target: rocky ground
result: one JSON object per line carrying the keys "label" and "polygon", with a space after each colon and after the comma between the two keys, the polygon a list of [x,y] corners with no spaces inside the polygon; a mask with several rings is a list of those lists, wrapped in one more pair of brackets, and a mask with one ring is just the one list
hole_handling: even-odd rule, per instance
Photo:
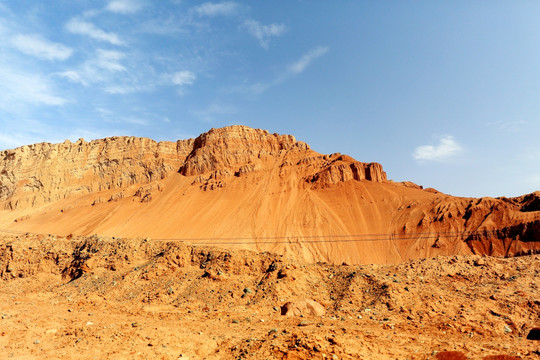
{"label": "rocky ground", "polygon": [[[540,255],[511,258],[468,256],[439,257],[393,265],[336,266],[323,263],[312,264],[293,262],[279,255],[238,250],[234,251],[147,239],[120,239],[97,237],[62,237],[29,235],[2,235],[0,239],[0,357],[20,359],[341,359],[540,359],[540,341],[527,339],[530,330],[540,325]],[[282,315],[282,308],[287,302],[296,315]],[[322,306],[306,306],[305,300],[314,301]]]}

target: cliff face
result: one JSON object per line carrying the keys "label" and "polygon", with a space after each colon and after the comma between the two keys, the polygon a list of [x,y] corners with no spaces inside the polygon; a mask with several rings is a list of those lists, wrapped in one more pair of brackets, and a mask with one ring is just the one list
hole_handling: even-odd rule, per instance
{"label": "cliff face", "polygon": [[82,139],[75,143],[67,141],[60,144],[40,143],[0,152],[0,201],[5,209],[35,207],[70,197],[114,189],[123,189],[136,184],[145,185],[165,178],[171,174],[178,172],[187,177],[198,176],[193,183],[206,190],[217,188],[224,183],[219,179],[241,176],[254,171],[270,169],[277,165],[282,166],[285,155],[295,161],[304,176],[312,181],[332,184],[352,180],[385,181],[386,177],[379,164],[365,164],[348,157],[331,158],[331,161],[320,161],[323,157],[311,150],[307,144],[298,141],[291,135],[271,134],[264,130],[254,129],[244,126],[231,126],[219,129],[212,129],[196,138],[174,142],[156,142],[147,138],[115,137],[87,142]]}
{"label": "cliff face", "polygon": [[169,174],[178,170],[178,164],[184,160],[192,149],[193,140],[184,140],[176,142],[156,142],[147,138],[124,137],[113,137],[105,139],[87,142],[82,139],[75,143],[67,141],[60,144],[43,143],[25,146],[12,150],[0,151],[0,202],[4,202],[4,208],[11,209],[38,206],[69,197],[101,191],[107,189],[120,189],[135,184],[144,184],[164,178]]}
{"label": "cliff face", "polygon": [[262,168],[268,159],[278,157],[286,152],[292,152],[305,153],[309,151],[309,146],[302,142],[297,142],[294,136],[288,135],[269,134],[268,131],[255,129],[243,126],[232,126],[224,128],[211,130],[195,139],[193,149],[180,169],[180,173],[186,176],[201,175],[219,170],[233,173],[240,173],[249,168]]}

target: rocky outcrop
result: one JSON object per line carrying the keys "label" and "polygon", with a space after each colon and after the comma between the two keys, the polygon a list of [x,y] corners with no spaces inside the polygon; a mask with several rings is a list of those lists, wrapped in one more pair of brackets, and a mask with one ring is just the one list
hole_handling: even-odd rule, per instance
{"label": "rocky outcrop", "polygon": [[[290,135],[270,134],[267,130],[254,129],[244,126],[230,126],[224,128],[212,129],[196,138],[174,142],[157,142],[146,138],[126,137],[114,137],[88,142],[81,139],[75,143],[68,141],[60,144],[40,143],[0,152],[0,208],[13,209],[38,206],[66,198],[114,189],[120,190],[106,201],[117,201],[127,196],[121,190],[133,185],[142,186],[163,179],[172,173],[178,172],[186,177],[195,177],[192,184],[204,190],[217,190],[226,187],[228,178],[245,176],[252,173],[296,163],[296,167],[289,171],[296,171],[317,183],[331,184],[353,180],[385,181],[386,176],[379,163],[364,164],[346,156],[323,156],[311,150],[307,144]],[[149,202],[153,199],[150,191],[141,195],[139,191],[135,196],[139,197],[141,202]],[[105,201],[97,197],[93,204]]]}
{"label": "rocky outcrop", "polygon": [[206,174],[211,172],[228,170],[235,174],[239,175],[262,165],[270,157],[274,158],[286,152],[293,151],[304,152],[310,149],[306,143],[296,141],[295,136],[272,134],[265,130],[254,129],[244,126],[230,126],[222,129],[212,129],[208,132],[200,135],[194,142],[193,150],[179,170],[182,175],[191,176]]}
{"label": "rocky outcrop", "polygon": [[403,237],[413,237],[417,234],[422,234],[427,240],[432,241],[432,248],[442,249],[454,246],[456,238],[464,242],[473,254],[509,257],[536,253],[540,252],[540,247],[538,241],[540,237],[540,211],[523,211],[534,202],[534,193],[524,196],[509,199],[505,198],[498,199],[490,198],[458,198],[447,196],[442,199],[436,200],[427,211],[416,204],[411,204],[405,209],[400,209],[403,214],[400,218]]}
{"label": "rocky outcrop", "polygon": [[337,154],[332,155],[316,159],[322,162],[318,165],[323,169],[305,178],[307,182],[316,183],[325,185],[354,180],[360,181],[363,180],[367,180],[375,182],[380,182],[387,181],[386,173],[383,170],[382,166],[377,163],[365,163],[359,162],[348,156]]}
{"label": "rocky outcrop", "polygon": [[156,142],[147,138],[124,137],[112,137],[88,142],[81,139],[74,144],[69,141],[59,144],[42,143],[20,147],[16,149],[0,152],[0,202],[4,202],[4,208],[11,209],[40,205],[73,196],[86,194],[108,189],[121,189],[134,184],[145,184],[165,178],[169,174],[175,172],[192,149],[193,139],[175,142]]}

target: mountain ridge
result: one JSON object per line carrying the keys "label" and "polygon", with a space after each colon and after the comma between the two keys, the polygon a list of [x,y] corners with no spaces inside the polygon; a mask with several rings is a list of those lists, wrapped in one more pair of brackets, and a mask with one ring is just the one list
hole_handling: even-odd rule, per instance
{"label": "mountain ridge", "polygon": [[361,162],[340,153],[320,154],[291,135],[271,134],[265,130],[234,125],[205,132],[196,138],[174,142],[157,142],[147,138],[115,137],[87,142],[83,140],[54,144],[42,143],[0,152],[0,220],[0,229],[47,233],[89,235],[94,233],[112,236],[193,239],[214,239],[226,246],[224,239],[236,238],[238,246],[257,250],[274,251],[305,260],[355,263],[368,262],[391,263],[441,254],[484,254],[506,256],[540,252],[540,192],[513,198],[469,198],[455,197],[408,182],[396,183],[388,180],[381,164]]}

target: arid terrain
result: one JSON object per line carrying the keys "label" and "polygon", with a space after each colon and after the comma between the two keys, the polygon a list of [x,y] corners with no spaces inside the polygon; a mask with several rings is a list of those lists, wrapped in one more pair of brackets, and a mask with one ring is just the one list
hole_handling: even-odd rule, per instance
{"label": "arid terrain", "polygon": [[379,163],[364,163],[342,154],[321,155],[290,135],[279,135],[241,125],[211,130],[194,139],[158,143],[146,138],[121,137],[56,144],[43,143],[0,151],[0,358],[27,359],[236,359],[540,359],[540,341],[531,339],[539,336],[540,318],[540,191],[514,198],[459,198],[408,182],[391,182]]}
{"label": "arid terrain", "polygon": [[[0,300],[0,343],[3,358],[27,359],[270,359],[497,359],[496,355],[506,355],[506,359],[540,359],[539,341],[525,339],[531,329],[539,325],[540,303],[538,255],[505,259],[485,256],[442,256],[394,265],[335,265],[292,261],[280,255],[239,250],[233,251],[174,242],[153,241],[146,239],[115,239],[100,237],[47,237],[31,235],[4,235],[0,242],[1,283]],[[289,301],[301,313],[282,315],[282,308]],[[447,351],[458,351],[469,357],[444,357]],[[324,310],[305,306],[304,300],[316,301]]]}
{"label": "arid terrain", "polygon": [[338,153],[324,156],[290,135],[280,135],[244,126],[232,126],[212,130],[194,139],[158,143],[150,139],[121,137],[85,142],[54,144],[42,143],[0,152],[0,229],[60,235],[102,235],[120,237],[149,237],[155,239],[177,239],[226,247],[235,246],[258,251],[273,251],[304,262],[326,261],[332,263],[395,263],[439,255],[471,254],[509,256],[540,252],[540,191],[517,198],[467,198],[455,197],[408,182],[390,182],[380,164],[362,162]]}

